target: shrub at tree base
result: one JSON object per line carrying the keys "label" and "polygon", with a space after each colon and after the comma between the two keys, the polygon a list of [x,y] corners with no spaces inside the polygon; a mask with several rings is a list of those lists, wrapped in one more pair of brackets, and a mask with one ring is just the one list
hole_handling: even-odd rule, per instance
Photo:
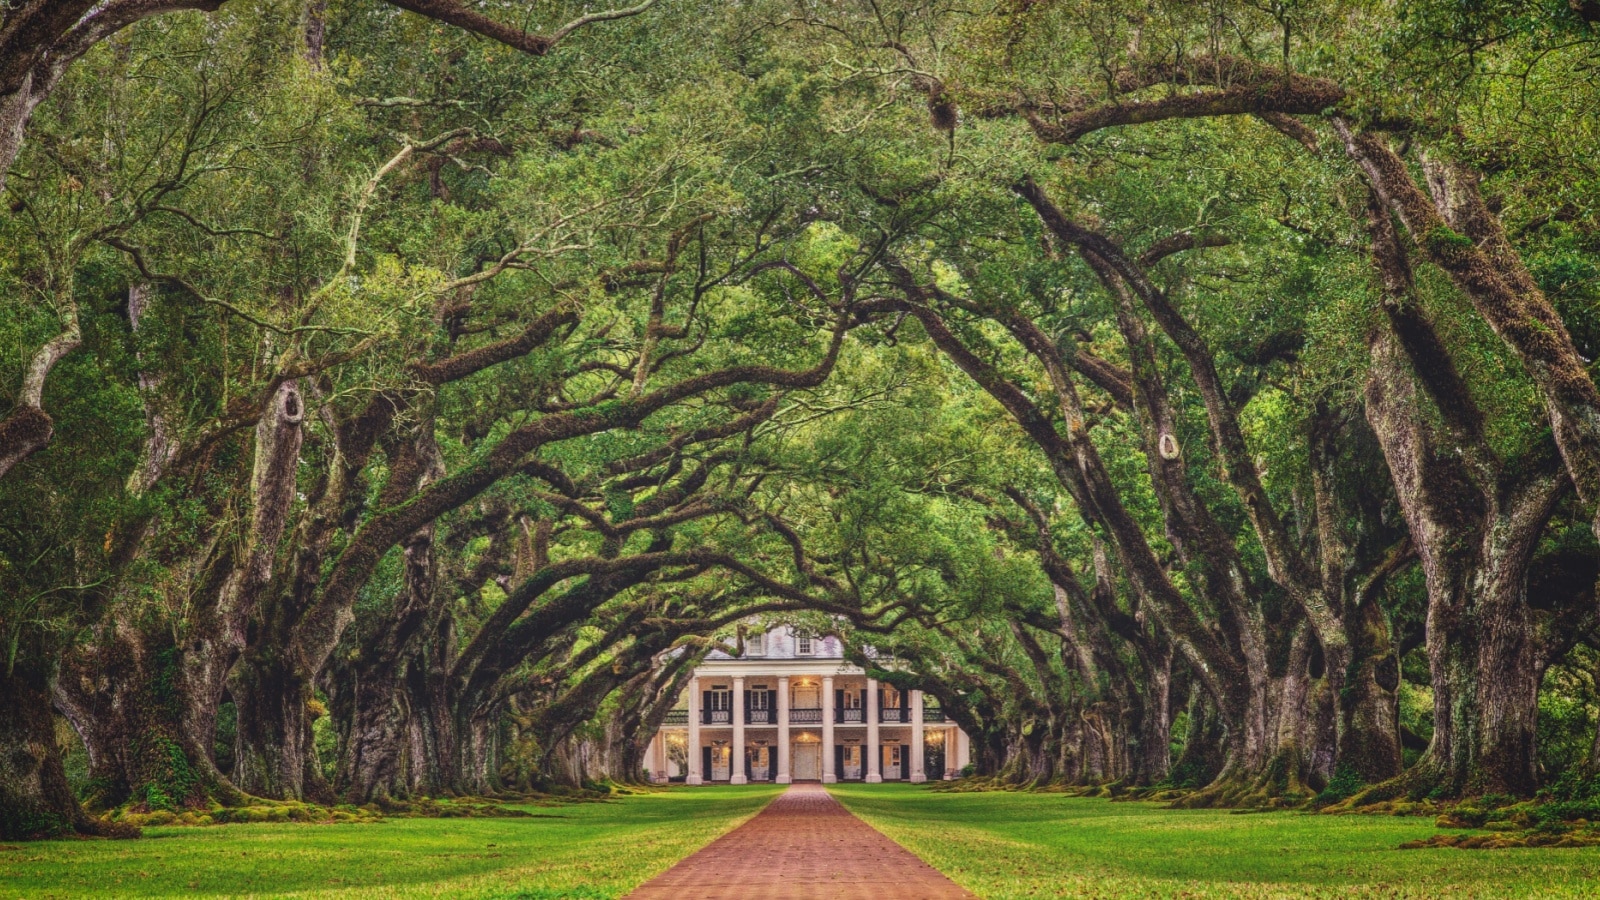
{"label": "shrub at tree base", "polygon": [[[530,818],[536,815],[486,798],[459,798],[444,800],[425,798],[413,801],[386,800],[360,806],[350,805],[322,806],[304,803],[267,801],[245,806],[178,811],[163,809],[141,811],[125,808],[110,812],[100,821],[133,826],[200,826],[259,823],[341,824],[380,822],[388,818]],[[545,805],[580,801],[585,798],[557,801],[544,796],[516,800],[518,804]]]}
{"label": "shrub at tree base", "polygon": [[1499,849],[1523,847],[1575,847],[1600,845],[1600,827],[1590,824],[1600,819],[1600,800],[1593,797],[1555,799],[1543,792],[1537,801],[1518,803],[1503,795],[1488,795],[1453,807],[1436,817],[1436,823],[1440,828],[1484,830],[1490,833],[1443,834],[1402,844],[1401,849],[1416,849],[1432,847],[1454,847],[1462,849]]}

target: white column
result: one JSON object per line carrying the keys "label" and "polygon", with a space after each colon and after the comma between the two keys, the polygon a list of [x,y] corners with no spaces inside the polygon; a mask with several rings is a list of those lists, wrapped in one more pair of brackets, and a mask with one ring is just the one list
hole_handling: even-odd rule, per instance
{"label": "white column", "polygon": [[669,781],[667,745],[665,740],[666,734],[658,730],[656,737],[654,766],[656,771],[656,781],[662,783]]}
{"label": "white column", "polygon": [[790,759],[790,733],[789,729],[790,687],[788,676],[780,676],[778,680],[778,730],[775,783],[788,784],[792,782]]}
{"label": "white column", "polygon": [[881,783],[883,779],[881,773],[881,752],[879,724],[879,683],[874,679],[867,679],[867,733],[865,753],[867,757],[868,771],[864,780],[868,783]]}
{"label": "white column", "polygon": [[912,728],[911,757],[909,769],[909,781],[916,783],[925,782],[927,778],[924,768],[925,753],[924,746],[925,735],[922,702],[923,696],[921,690],[913,690],[908,693],[912,719]]}
{"label": "white column", "polygon": [[956,728],[956,747],[957,747],[955,768],[958,774],[969,762],[970,750],[969,739],[963,730]]}
{"label": "white column", "polygon": [[702,768],[702,756],[700,740],[701,698],[699,678],[695,677],[689,680],[689,705],[687,743],[687,766],[686,785],[699,785],[704,783]]}
{"label": "white column", "polygon": [[733,692],[732,696],[733,710],[733,731],[730,766],[730,783],[736,785],[749,783],[745,771],[745,723],[744,678],[736,675],[733,679]]}
{"label": "white column", "polygon": [[837,783],[837,775],[835,768],[834,731],[834,692],[832,676],[822,676],[822,743],[823,783]]}

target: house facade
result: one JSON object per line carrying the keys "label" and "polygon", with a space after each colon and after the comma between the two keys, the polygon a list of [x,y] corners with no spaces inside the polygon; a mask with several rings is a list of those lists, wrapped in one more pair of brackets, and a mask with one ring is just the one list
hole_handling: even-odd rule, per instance
{"label": "house facade", "polygon": [[713,651],[694,672],[676,709],[671,710],[652,741],[646,759],[652,781],[681,781],[687,784],[816,781],[912,781],[953,778],[969,760],[968,737],[917,691],[902,691],[867,677],[863,670],[844,661],[841,642],[833,636],[808,636],[785,626],[747,640],[745,656],[737,658]]}

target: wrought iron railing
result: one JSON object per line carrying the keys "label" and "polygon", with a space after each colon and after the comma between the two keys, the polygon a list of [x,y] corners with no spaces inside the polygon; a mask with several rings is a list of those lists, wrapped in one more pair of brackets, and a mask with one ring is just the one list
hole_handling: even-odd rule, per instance
{"label": "wrought iron railing", "polygon": [[910,721],[909,711],[902,708],[881,708],[879,720],[883,723],[901,723]]}
{"label": "wrought iron railing", "polygon": [[865,722],[865,711],[860,708],[839,708],[835,710],[836,716],[836,722],[847,724],[860,724]]}
{"label": "wrought iron railing", "polygon": [[688,725],[689,711],[686,709],[674,709],[668,711],[663,722],[664,725]]}
{"label": "wrought iron railing", "polygon": [[731,724],[732,720],[732,714],[731,710],[703,710],[702,720],[703,724]]}
{"label": "wrought iron railing", "polygon": [[822,708],[795,708],[790,710],[790,724],[822,724]]}
{"label": "wrought iron railing", "polygon": [[746,711],[746,723],[753,725],[768,725],[776,723],[776,717],[774,712],[768,709],[752,709]]}
{"label": "wrought iron railing", "polygon": [[924,722],[946,722],[946,715],[940,707],[924,707],[923,716]]}

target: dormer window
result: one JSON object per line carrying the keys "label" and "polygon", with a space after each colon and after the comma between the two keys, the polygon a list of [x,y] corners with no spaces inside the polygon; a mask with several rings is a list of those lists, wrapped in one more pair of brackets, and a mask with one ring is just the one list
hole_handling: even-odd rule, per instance
{"label": "dormer window", "polygon": [[765,633],[761,633],[750,636],[746,640],[746,649],[745,651],[747,656],[764,656],[766,649],[766,637]]}
{"label": "dormer window", "polygon": [[799,635],[797,638],[797,655],[802,656],[809,656],[814,654],[814,641],[812,637],[805,635]]}

